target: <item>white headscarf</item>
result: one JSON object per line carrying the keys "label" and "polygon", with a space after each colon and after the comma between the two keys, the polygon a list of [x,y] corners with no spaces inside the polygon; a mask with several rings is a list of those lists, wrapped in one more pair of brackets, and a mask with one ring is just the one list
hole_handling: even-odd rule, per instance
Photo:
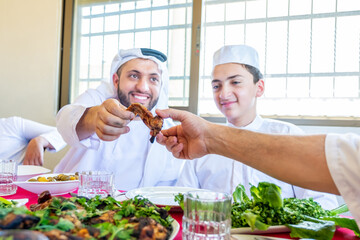
{"label": "white headscarf", "polygon": [[[132,49],[120,49],[113,59],[111,66],[110,75],[110,83],[113,88],[114,93],[116,94],[116,90],[113,84],[113,79],[112,81],[113,74],[117,72],[120,67],[125,63],[131,60],[136,58],[149,59],[155,62],[158,66],[161,73],[161,85],[158,102],[151,111],[154,113],[155,109],[168,109],[168,85],[169,80],[168,71],[165,63],[166,59],[166,56],[159,52],[151,49],[143,48],[134,48]],[[164,61],[160,61],[159,58],[163,60]],[[157,57],[153,56],[156,55]]]}
{"label": "white headscarf", "polygon": [[213,68],[218,65],[228,63],[238,63],[252,66],[260,70],[259,57],[257,51],[253,48],[247,45],[229,45],[221,48],[214,53],[213,60]]}

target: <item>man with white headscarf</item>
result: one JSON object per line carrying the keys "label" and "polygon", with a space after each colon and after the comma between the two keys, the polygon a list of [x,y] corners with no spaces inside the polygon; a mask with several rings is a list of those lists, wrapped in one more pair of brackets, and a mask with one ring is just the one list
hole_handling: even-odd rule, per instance
{"label": "man with white headscarf", "polygon": [[[303,131],[295,125],[280,121],[269,119],[263,119],[256,111],[257,97],[261,97],[264,92],[264,82],[263,77],[260,71],[258,52],[253,48],[246,45],[233,45],[221,47],[214,55],[213,62],[212,84],[214,100],[219,110],[224,114],[227,119],[227,125],[236,128],[245,129],[262,133],[302,135]],[[238,184],[243,184],[246,190],[247,194],[250,194],[250,184],[257,186],[259,182],[265,181],[274,183],[280,186],[282,190],[282,197],[287,198],[291,197],[304,198],[313,197],[315,201],[319,202],[324,208],[329,209],[335,208],[338,204],[335,195],[313,191],[294,186],[278,180],[267,175],[255,169],[229,158],[218,155],[208,155],[194,161],[187,161],[177,183],[178,186],[182,186],[202,188],[217,191],[225,191],[229,193],[233,192]]]}
{"label": "man with white headscarf", "polygon": [[[115,188],[123,190],[128,190],[140,187],[166,185],[174,185],[177,179],[183,163],[181,160],[176,159],[162,146],[156,142],[150,143],[150,131],[140,119],[126,109],[131,103],[139,103],[145,105],[154,115],[157,108],[168,108],[168,75],[165,63],[167,57],[160,52],[152,49],[139,48],[124,50],[120,50],[113,60],[110,72],[110,82],[102,82],[97,89],[89,89],[77,98],[74,103],[63,107],[57,115],[57,127],[64,139],[71,147],[69,151],[56,167],[54,172],[72,172],[90,170],[101,170],[115,173]],[[164,119],[163,130],[175,125],[171,120]]]}

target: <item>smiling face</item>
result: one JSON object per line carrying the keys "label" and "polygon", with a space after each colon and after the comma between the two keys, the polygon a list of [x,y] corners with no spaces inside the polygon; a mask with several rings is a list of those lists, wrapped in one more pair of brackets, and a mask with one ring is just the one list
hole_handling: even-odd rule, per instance
{"label": "smiling face", "polygon": [[245,126],[252,122],[256,115],[256,98],[262,96],[264,89],[264,82],[261,78],[257,83],[254,83],[253,76],[242,64],[232,63],[225,63],[227,64],[216,65],[213,71],[213,77],[212,84],[214,100],[218,108],[225,116],[229,122],[236,126]]}
{"label": "smiling face", "polygon": [[129,107],[133,103],[141,103],[150,110],[155,106],[158,100],[160,92],[161,86],[161,72],[155,62],[147,59],[136,58],[127,62],[121,66],[117,73],[113,74],[113,84],[116,89],[117,93],[120,103],[126,107]]}

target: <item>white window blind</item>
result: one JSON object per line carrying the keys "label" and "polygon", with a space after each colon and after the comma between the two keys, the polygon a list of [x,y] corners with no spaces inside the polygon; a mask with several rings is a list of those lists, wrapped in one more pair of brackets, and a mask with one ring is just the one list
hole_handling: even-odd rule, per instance
{"label": "white window blind", "polygon": [[169,104],[175,106],[187,106],[189,99],[189,78],[191,29],[192,1],[187,0],[125,1],[93,1],[77,0],[75,4],[73,28],[73,42],[72,46],[73,52],[71,78],[71,102],[88,88],[96,88],[102,80],[109,80],[111,62],[118,50],[137,47],[157,49],[168,56],[168,66],[170,78],[169,91],[170,99]]}
{"label": "white window blind", "polygon": [[339,117],[356,118],[360,117],[360,50],[360,0],[254,0],[250,1],[240,0],[205,0],[202,47],[200,76],[199,109],[200,114],[209,116],[219,114],[212,98],[211,83],[212,54],[223,45],[236,44],[247,44],[256,48],[260,54],[262,72],[265,79],[265,95],[259,99],[258,108],[260,114],[273,117],[319,117],[326,118]]}
{"label": "white window blind", "polygon": [[[111,60],[119,48],[147,47],[159,50],[167,55],[170,79],[169,90],[170,95],[169,104],[173,107],[187,107],[191,104],[196,105],[193,109],[194,113],[209,117],[221,116],[213,101],[211,85],[212,54],[222,46],[232,44],[249,44],[259,51],[261,70],[265,78],[265,95],[259,99],[258,108],[259,113],[265,116],[280,118],[305,119],[333,119],[358,120],[360,116],[360,13],[360,0],[195,0],[124,0],[120,1],[82,0],[75,0],[73,13],[70,87],[70,102],[87,89],[96,87],[103,80],[108,80]],[[192,15],[201,16],[201,22],[193,24]],[[195,97],[189,96],[189,92],[193,93],[193,86],[198,86],[199,91],[195,91]],[[201,47],[191,49],[194,41]],[[198,72],[199,76],[189,75]],[[194,7],[200,3],[201,8]],[[199,55],[199,60],[194,58]]]}

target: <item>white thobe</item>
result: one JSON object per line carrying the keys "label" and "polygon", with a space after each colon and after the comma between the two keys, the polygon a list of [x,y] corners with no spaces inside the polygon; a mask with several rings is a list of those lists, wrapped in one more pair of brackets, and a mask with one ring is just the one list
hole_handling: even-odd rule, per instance
{"label": "white thobe", "polygon": [[[183,186],[209,189],[215,191],[226,192],[232,194],[238,184],[243,184],[248,195],[250,196],[250,184],[257,186],[259,182],[271,182],[281,187],[282,197],[287,198],[293,197],[300,198],[307,198],[311,197],[322,205],[326,209],[331,209],[337,207],[338,203],[335,195],[304,189],[281,181],[271,177],[259,171],[244,164],[226,157],[212,154],[192,161],[187,161],[177,183],[178,186]],[[304,135],[303,131],[295,125],[288,123],[271,119],[263,119],[258,114],[252,123],[242,128],[249,130],[263,133],[278,134],[283,134]]]}
{"label": "white thobe", "polygon": [[327,163],[332,177],[340,193],[347,205],[352,215],[360,228],[360,135],[350,134],[328,134],[325,143],[325,148]]}
{"label": "white thobe", "polygon": [[34,138],[40,136],[44,137],[54,148],[47,148],[47,150],[52,151],[58,151],[67,145],[66,144],[59,133],[57,131],[55,127],[50,126],[42,124],[29,120],[18,117],[11,117],[7,118],[0,118],[0,159],[9,159],[17,161],[19,164],[23,162],[29,141]]}
{"label": "white thobe", "polygon": [[[76,132],[76,126],[87,107],[99,105],[108,98],[114,97],[111,85],[106,82],[104,82],[96,89],[89,89],[76,100],[73,104],[63,107],[58,114],[57,119],[57,127],[64,139],[71,147],[68,152],[55,168],[53,172],[72,172],[90,170],[103,170],[113,172],[115,176],[115,188],[123,190],[129,190],[140,187],[155,186],[165,185],[170,186],[175,184],[182,168],[184,161],[173,157],[171,153],[167,151],[165,147],[159,144],[155,141],[153,144],[149,143],[150,135],[150,130],[146,127],[142,121],[133,121],[129,123],[130,132],[122,135],[117,139],[111,142],[100,140],[95,133],[90,137],[80,141]],[[171,119],[164,119],[163,130],[175,125]]]}

